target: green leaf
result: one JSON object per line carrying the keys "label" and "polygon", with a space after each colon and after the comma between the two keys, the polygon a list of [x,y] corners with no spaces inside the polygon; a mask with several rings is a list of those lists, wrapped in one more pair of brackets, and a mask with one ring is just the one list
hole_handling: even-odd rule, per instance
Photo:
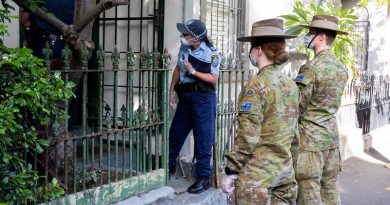
{"label": "green leaf", "polygon": [[68,81],[66,84],[66,88],[70,89],[75,87],[75,83],[71,82],[73,81]]}
{"label": "green leaf", "polygon": [[296,22],[300,22],[300,20],[297,16],[293,15],[281,15],[280,17],[290,21]]}
{"label": "green leaf", "polygon": [[40,144],[43,146],[44,146],[48,147],[49,145],[49,141],[45,139],[39,139],[38,142]]}
{"label": "green leaf", "polygon": [[61,79],[61,76],[60,78],[61,74],[59,71],[55,71],[54,73],[54,77],[58,79]]}
{"label": "green leaf", "polygon": [[288,29],[287,29],[285,33],[288,35],[298,35],[302,33],[303,29],[302,27],[298,26],[294,26],[292,27]]}

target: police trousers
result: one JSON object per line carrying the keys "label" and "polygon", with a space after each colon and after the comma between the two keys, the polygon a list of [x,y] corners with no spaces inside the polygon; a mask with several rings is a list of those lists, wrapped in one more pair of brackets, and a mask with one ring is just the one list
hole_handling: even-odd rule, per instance
{"label": "police trousers", "polygon": [[296,161],[296,165],[295,169],[296,173],[296,179],[298,183],[298,194],[297,205],[340,205],[340,197],[337,182],[339,174],[341,170],[341,161],[339,148],[335,148],[327,150],[315,152],[311,151],[299,151]]}
{"label": "police trousers", "polygon": [[190,131],[193,130],[194,142],[194,155],[196,159],[196,165],[197,175],[201,177],[209,177],[212,169],[210,164],[211,160],[211,148],[215,141],[215,129],[216,107],[216,94],[214,91],[208,92],[200,92],[196,91],[182,92],[177,92],[179,100],[177,109],[170,128],[169,139],[169,168],[172,169],[176,166],[176,160],[185,141]]}

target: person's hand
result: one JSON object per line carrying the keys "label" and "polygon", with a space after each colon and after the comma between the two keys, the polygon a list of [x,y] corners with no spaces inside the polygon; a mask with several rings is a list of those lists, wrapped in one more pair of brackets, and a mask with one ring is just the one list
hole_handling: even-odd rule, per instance
{"label": "person's hand", "polygon": [[227,175],[225,174],[222,179],[221,182],[221,187],[223,192],[228,193],[232,193],[234,190],[235,189],[234,184],[234,180],[237,179],[237,175]]}
{"label": "person's hand", "polygon": [[183,62],[186,70],[188,73],[192,73],[190,72],[194,69],[191,63],[188,62],[188,60],[184,60]]}
{"label": "person's hand", "polygon": [[169,94],[169,104],[174,110],[176,108],[175,93],[174,91],[170,91]]}

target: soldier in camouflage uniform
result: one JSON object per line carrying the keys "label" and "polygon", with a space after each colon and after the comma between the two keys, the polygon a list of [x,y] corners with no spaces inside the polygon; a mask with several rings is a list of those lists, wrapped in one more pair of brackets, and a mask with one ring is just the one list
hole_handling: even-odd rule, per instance
{"label": "soldier in camouflage uniform", "polygon": [[226,154],[227,163],[224,176],[221,183],[223,191],[228,192],[233,191],[233,179],[236,179],[236,199],[238,205],[254,204],[258,205],[281,204],[295,204],[297,188],[290,149],[292,139],[297,128],[299,101],[299,91],[294,81],[286,76],[278,65],[282,64],[288,60],[288,54],[285,50],[286,44],[284,39],[296,37],[283,34],[283,21],[279,19],[269,19],[256,22],[252,25],[252,36],[242,37],[237,40],[251,42],[250,60],[252,64],[260,69],[257,75],[245,85],[238,99],[238,127],[233,150]]}
{"label": "soldier in camouflage uniform", "polygon": [[338,30],[338,18],[326,15],[315,15],[310,26],[302,26],[310,29],[309,33],[305,35],[304,42],[305,46],[314,50],[315,58],[301,67],[298,75],[295,80],[300,90],[301,99],[300,103],[299,134],[299,145],[298,158],[293,160],[296,162],[296,177],[299,187],[297,204],[314,204],[318,205],[325,204],[333,205],[340,204],[339,192],[336,184],[341,168],[341,161],[339,151],[339,138],[337,125],[335,115],[341,103],[341,99],[348,76],[346,68],[331,54],[330,49],[333,42],[337,34],[348,34]]}

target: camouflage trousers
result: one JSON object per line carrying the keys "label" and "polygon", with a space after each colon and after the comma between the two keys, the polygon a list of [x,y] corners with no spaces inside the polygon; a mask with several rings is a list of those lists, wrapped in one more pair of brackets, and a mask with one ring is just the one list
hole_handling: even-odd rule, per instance
{"label": "camouflage trousers", "polygon": [[296,163],[295,171],[298,184],[298,192],[297,205],[340,205],[340,197],[337,182],[339,174],[341,170],[341,160],[339,150],[339,148],[332,149],[318,152],[300,151],[294,164]]}
{"label": "camouflage trousers", "polygon": [[272,188],[256,187],[235,187],[236,201],[236,205],[288,205],[295,204],[296,199],[297,195],[297,185],[295,182],[291,183]]}

